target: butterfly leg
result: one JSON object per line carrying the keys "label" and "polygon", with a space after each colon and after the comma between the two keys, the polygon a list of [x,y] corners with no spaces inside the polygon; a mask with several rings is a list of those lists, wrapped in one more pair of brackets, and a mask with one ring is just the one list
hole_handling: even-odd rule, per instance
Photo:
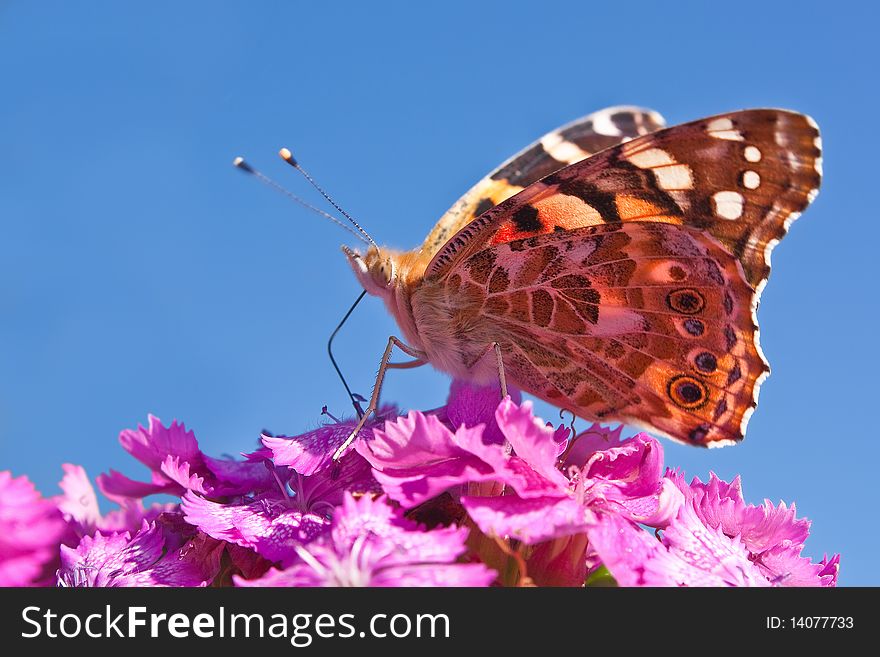
{"label": "butterfly leg", "polygon": [[[427,363],[427,355],[420,351],[407,345],[395,336],[390,336],[380,363],[372,394],[367,408],[346,440],[335,452],[332,458],[334,462],[339,460],[342,455],[351,444],[370,417],[377,409],[382,385],[387,369],[392,368],[402,369],[414,367]],[[402,363],[390,363],[390,357],[395,346],[408,355],[412,356],[415,360]]]}
{"label": "butterfly leg", "polygon": [[492,346],[495,353],[502,398],[506,398],[508,396],[508,392],[504,367],[502,353],[499,343],[493,341]]}
{"label": "butterfly leg", "polygon": [[499,382],[502,399],[508,395],[507,384],[501,346],[496,342],[492,342],[473,361],[467,368],[473,370],[486,356],[490,350],[494,350],[498,372]]}

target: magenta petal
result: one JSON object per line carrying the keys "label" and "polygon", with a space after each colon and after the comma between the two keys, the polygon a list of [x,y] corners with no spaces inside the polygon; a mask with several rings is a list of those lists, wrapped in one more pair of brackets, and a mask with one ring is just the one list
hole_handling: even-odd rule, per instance
{"label": "magenta petal", "polygon": [[660,493],[639,497],[619,499],[616,502],[622,510],[622,514],[631,521],[657,528],[665,528],[677,515],[681,506],[685,503],[685,497],[681,492],[671,481],[664,479],[660,482]]}
{"label": "magenta petal", "polygon": [[767,586],[767,582],[755,565],[749,561],[746,549],[739,540],[729,538],[719,531],[707,530],[692,512],[683,508],[679,516],[667,529],[662,543],[651,534],[616,514],[600,514],[598,523],[588,533],[593,548],[620,586]]}
{"label": "magenta petal", "polygon": [[180,495],[184,489],[175,482],[168,480],[164,483],[151,483],[135,481],[120,473],[111,469],[109,474],[100,474],[96,479],[98,487],[105,496],[114,501],[121,504],[127,498],[141,498],[155,494],[165,494]]}
{"label": "magenta petal", "polygon": [[155,503],[145,508],[140,499],[127,498],[120,501],[120,508],[111,511],[101,518],[98,524],[98,529],[105,533],[129,531],[137,531],[144,521],[151,522],[155,520],[164,513],[175,512],[179,509],[176,503]]}
{"label": "magenta petal", "polygon": [[129,575],[146,572],[162,558],[165,541],[161,528],[155,523],[144,523],[140,531],[133,537],[128,533],[104,535],[98,532],[93,537],[84,536],[76,548],[62,547],[62,565],[58,575],[60,583],[71,586],[92,586],[96,587],[125,586],[124,578]]}
{"label": "magenta petal", "polygon": [[30,586],[47,584],[48,570],[58,558],[58,546],[67,529],[63,519],[53,500],[42,497],[28,477],[13,478],[10,471],[0,471],[0,586]]}
{"label": "magenta petal", "polygon": [[[463,426],[472,427],[482,424],[484,428],[483,437],[484,442],[491,444],[500,444],[504,443],[504,437],[496,421],[496,411],[502,399],[499,385],[478,386],[466,381],[456,379],[452,382],[447,404],[444,409],[445,419],[449,426],[453,431]],[[521,400],[521,395],[517,389],[510,389],[509,396],[518,404]]]}
{"label": "magenta petal", "polygon": [[830,560],[826,554],[821,562],[820,562],[823,567],[818,576],[823,580],[823,585],[832,587],[837,585],[837,581],[840,565],[840,554],[834,554]]}
{"label": "magenta petal", "polygon": [[[358,421],[353,419],[337,423],[327,424],[307,433],[295,437],[262,435],[261,441],[265,447],[271,451],[273,462],[279,466],[286,466],[303,475],[311,475],[328,468],[332,465],[332,456],[341,445],[345,442]],[[380,409],[375,418],[368,422],[355,439],[354,445],[371,436],[375,427],[385,422],[387,418],[394,418],[398,415],[395,407],[387,406]]]}
{"label": "magenta petal", "polygon": [[210,492],[206,489],[204,477],[195,473],[191,473],[190,464],[184,461],[182,463],[178,457],[169,454],[161,464],[161,472],[167,476],[170,480],[178,484],[185,490],[190,490],[204,495]]}
{"label": "magenta petal", "polygon": [[[385,428],[374,430],[372,438],[358,443],[356,449],[373,467],[375,478],[390,497],[408,508],[422,503],[458,484],[491,480],[493,476],[492,469],[482,460],[460,445],[480,442],[481,428],[459,428],[454,434],[434,416],[412,411],[408,416],[386,423]],[[499,446],[489,446],[490,449],[500,450]]]}
{"label": "magenta petal", "polygon": [[621,441],[623,424],[613,430],[595,423],[576,436],[571,443],[563,465],[564,469],[572,466],[581,467],[586,463],[591,455],[598,451],[618,447]]}
{"label": "magenta petal", "polygon": [[463,497],[461,501],[471,518],[485,535],[504,537],[510,536],[528,544],[532,544],[551,539],[583,532],[593,523],[593,513],[582,504],[570,498],[546,497],[521,498],[514,496],[497,496],[493,497]]}
{"label": "magenta petal", "polygon": [[677,584],[674,571],[683,569],[686,564],[677,564],[670,558],[666,549],[656,538],[624,518],[614,514],[599,514],[597,523],[588,532],[591,548],[598,556],[602,563],[612,574],[619,585],[627,587],[640,586],[673,586]]}
{"label": "magenta petal", "polygon": [[800,556],[800,546],[780,545],[764,551],[760,554],[756,563],[758,567],[771,583],[776,586],[795,587],[811,587],[830,586],[834,585],[835,576],[826,572],[826,563],[812,563],[809,558]]}
{"label": "magenta petal", "polygon": [[[373,467],[379,470],[391,468],[396,470],[422,466],[431,463],[469,456],[468,452],[460,448],[453,439],[453,433],[442,424],[436,417],[412,410],[408,415],[386,423],[383,429],[374,430],[372,438],[357,443],[357,451],[368,460]],[[471,432],[481,436],[479,429],[472,429]]]}
{"label": "magenta petal", "polygon": [[121,577],[116,581],[116,586],[142,587],[147,586],[190,587],[204,587],[210,585],[219,572],[225,544],[203,535],[200,535],[188,541],[183,547],[171,549],[148,570],[132,572]]}
{"label": "magenta petal", "polygon": [[377,574],[371,581],[371,586],[384,587],[487,587],[497,578],[497,573],[481,563],[473,564],[448,564],[438,568],[435,564],[414,564],[402,565]]}
{"label": "magenta petal", "polygon": [[203,460],[208,470],[214,477],[225,495],[238,495],[257,490],[263,490],[276,487],[276,483],[274,478],[263,462],[237,461],[230,459],[216,459],[203,454]]}
{"label": "magenta petal", "polygon": [[519,407],[507,397],[497,408],[496,419],[504,434],[517,456],[527,462],[529,466],[552,486],[563,488],[568,487],[568,480],[558,469],[556,463],[560,450],[560,434],[551,426],[546,425],[532,414],[532,401],[526,401]]}
{"label": "magenta petal", "polygon": [[177,456],[180,460],[192,463],[200,463],[201,453],[193,432],[187,431],[184,425],[174,420],[167,429],[156,416],[148,415],[148,428],[139,425],[137,430],[125,430],[121,432],[119,439],[122,445],[130,454],[153,470],[159,470],[163,462],[168,455]]}
{"label": "magenta petal", "polygon": [[595,495],[614,500],[642,497],[648,495],[657,495],[660,491],[663,472],[663,449],[660,442],[644,433],[640,433],[614,447],[596,452],[590,457],[585,466],[585,474],[594,485],[593,491]]}
{"label": "magenta petal", "polygon": [[80,534],[92,533],[102,520],[95,491],[85,471],[81,466],[64,463],[62,467],[64,475],[59,485],[62,490],[63,494],[58,503],[58,507],[67,521],[75,526]]}
{"label": "magenta petal", "polygon": [[207,586],[219,571],[222,545],[204,537],[191,538],[182,545],[180,537],[174,535],[172,530],[153,522],[145,523],[133,537],[128,533],[104,535],[99,532],[93,537],[84,536],[76,548],[62,547],[62,566],[58,574],[59,584],[66,586],[113,587],[128,586]]}
{"label": "magenta petal", "polygon": [[704,484],[695,478],[688,486],[679,472],[671,472],[666,475],[684,494],[695,513],[706,526],[722,532],[727,536],[740,538],[749,552],[751,561],[757,564],[772,584],[786,586],[826,585],[835,579],[821,574],[824,564],[814,564],[800,555],[808,534],[810,524],[807,519],[797,518],[795,506],[787,507],[783,502],[777,507],[766,499],[762,506],[749,505],[744,501],[739,476],[728,484],[711,473],[709,482]]}
{"label": "magenta petal", "polygon": [[290,567],[283,571],[271,570],[258,580],[233,579],[240,586],[484,586],[495,580],[495,573],[481,564],[460,564],[453,561],[464,552],[467,530],[450,527],[428,532],[404,518],[400,510],[389,507],[384,498],[376,499],[366,496],[356,499],[347,495],[342,506],[337,510],[330,533],[309,544],[295,548],[299,559]]}
{"label": "magenta petal", "polygon": [[294,557],[294,546],[311,541],[329,528],[330,522],[325,517],[289,508],[281,498],[274,500],[266,498],[242,504],[221,504],[210,501],[189,492],[184,495],[181,506],[187,521],[214,538],[252,549],[267,559],[288,564]]}

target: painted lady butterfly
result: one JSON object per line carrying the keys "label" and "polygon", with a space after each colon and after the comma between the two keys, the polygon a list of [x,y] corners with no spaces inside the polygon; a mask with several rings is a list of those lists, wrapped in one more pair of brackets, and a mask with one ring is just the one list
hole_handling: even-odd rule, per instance
{"label": "painted lady butterfly", "polygon": [[[783,110],[761,109],[732,112],[669,128],[655,111],[618,106],[592,114],[546,135],[475,185],[439,221],[420,248],[406,253],[372,246],[363,254],[343,248],[364,290],[383,299],[409,343],[390,338],[366,418],[374,409],[386,367],[430,364],[458,378],[484,383],[498,379],[499,367],[517,387],[582,418],[636,424],[690,445],[717,446],[741,441],[769,368],[759,346],[756,312],[760,294],[769,276],[771,251],[818,192],[821,173],[821,143],[816,123],[808,116]],[[394,344],[417,360],[401,364],[388,363]]]}

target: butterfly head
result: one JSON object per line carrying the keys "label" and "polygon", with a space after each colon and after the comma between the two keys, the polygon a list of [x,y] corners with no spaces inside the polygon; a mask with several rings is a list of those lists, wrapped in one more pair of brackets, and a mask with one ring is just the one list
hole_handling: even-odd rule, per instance
{"label": "butterfly head", "polygon": [[393,289],[397,275],[397,268],[393,254],[386,250],[380,251],[374,246],[370,246],[363,255],[356,250],[343,246],[343,250],[358,280],[364,289],[371,295],[382,297],[387,297]]}

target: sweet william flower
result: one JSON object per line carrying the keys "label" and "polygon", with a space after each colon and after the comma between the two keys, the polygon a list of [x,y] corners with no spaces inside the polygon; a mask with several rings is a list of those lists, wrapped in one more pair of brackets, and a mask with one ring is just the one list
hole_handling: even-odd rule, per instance
{"label": "sweet william flower", "polygon": [[[494,423],[510,447],[483,440],[483,424],[450,431],[435,416],[414,412],[373,432],[373,438],[359,443],[356,449],[373,465],[376,478],[388,495],[409,509],[451,488],[483,482],[497,482],[507,488],[507,495],[484,496],[463,494],[460,501],[483,533],[501,536],[511,536],[530,544],[586,531],[595,521],[596,511],[616,512],[641,523],[668,517],[682,497],[662,476],[663,447],[644,433],[599,451],[585,435],[584,445],[574,442],[564,463],[559,460],[567,446],[567,429],[548,426],[533,416],[528,400],[518,407],[509,397],[496,406]],[[575,456],[586,460],[575,465]]]}
{"label": "sweet william flower", "polygon": [[279,477],[276,489],[233,502],[221,503],[205,499],[191,490],[184,494],[181,507],[187,521],[214,538],[253,550],[262,557],[286,566],[296,557],[295,546],[308,543],[329,530],[334,509],[342,503],[344,491],[372,492],[377,489],[368,464],[358,455],[350,453],[341,458],[339,469],[327,469],[309,476],[301,475],[291,470],[287,484]]}
{"label": "sweet william flower", "polygon": [[784,502],[776,506],[767,499],[761,506],[747,504],[743,498],[741,482],[738,476],[730,483],[724,482],[712,472],[706,484],[695,478],[688,486],[681,474],[673,471],[666,476],[681,490],[699,520],[707,527],[721,531],[726,536],[739,538],[747,551],[749,558],[773,585],[792,586],[830,586],[836,582],[836,566],[839,561],[839,555],[819,563],[813,563],[801,554],[809,532],[810,520],[797,517],[795,505],[787,506]]}
{"label": "sweet william flower", "polygon": [[839,555],[815,564],[800,555],[810,522],[796,517],[794,508],[781,504],[777,507],[767,501],[760,507],[746,504],[743,498],[739,478],[728,484],[712,474],[707,485],[696,479],[688,486],[679,472],[669,472],[666,477],[682,492],[683,500],[674,518],[665,524],[662,538],[658,539],[618,514],[602,516],[589,534],[593,548],[620,585],[631,586],[833,586],[836,582]]}
{"label": "sweet william flower", "polygon": [[177,510],[177,505],[173,503],[153,504],[149,507],[145,507],[140,499],[132,498],[123,498],[119,500],[120,508],[111,511],[104,515],[100,513],[96,494],[84,469],[80,466],[72,464],[62,464],[64,475],[59,485],[64,493],[57,499],[57,505],[68,525],[69,532],[76,537],[76,542],[83,536],[92,534],[97,530],[104,532],[120,532],[128,530],[137,531],[145,520],[153,520],[162,513]]}
{"label": "sweet william flower", "polygon": [[[175,421],[167,428],[151,415],[149,427],[122,433],[123,447],[151,469],[150,481],[138,482],[116,473],[100,478],[100,485],[121,507],[103,515],[84,469],[65,464],[60,496],[45,501],[26,480],[0,475],[0,583],[42,584],[57,570],[57,583],[67,586],[288,586],[584,585],[598,580],[630,586],[772,586],[835,585],[839,566],[839,554],[815,563],[801,555],[810,524],[797,516],[793,505],[746,505],[738,477],[728,484],[711,474],[708,482],[688,482],[676,471],[663,472],[663,446],[645,433],[623,439],[621,434],[595,425],[571,440],[566,429],[552,427],[534,416],[529,402],[500,398],[499,390],[455,382],[446,406],[401,417],[392,412],[370,423],[338,465],[329,457],[351,430],[353,421],[330,423],[297,437],[263,435],[262,445],[243,462],[213,459],[201,452],[193,434]],[[144,507],[142,497],[156,492],[180,496],[181,502]]]}
{"label": "sweet william flower", "polygon": [[64,521],[53,500],[42,497],[28,477],[14,478],[10,471],[0,471],[0,586],[22,586],[43,585],[49,582],[58,557],[58,545],[66,530]]}
{"label": "sweet william flower", "polygon": [[63,586],[86,587],[166,586],[208,586],[219,571],[224,544],[194,531],[170,517],[150,522],[144,521],[139,531],[132,536],[130,532],[104,534],[97,531],[94,536],[84,536],[76,548],[61,546],[61,567],[58,573],[58,585]]}
{"label": "sweet william flower", "polygon": [[603,515],[589,533],[592,547],[620,586],[768,586],[767,580],[749,559],[747,550],[739,539],[732,539],[716,529],[708,528],[698,520],[689,505],[683,505],[678,517],[666,528],[662,541],[624,517],[614,514]]}
{"label": "sweet william flower", "polygon": [[[276,466],[286,466],[302,475],[311,475],[326,470],[332,466],[332,456],[341,445],[345,442],[358,422],[355,418],[326,424],[298,436],[276,436],[266,433],[261,436],[262,450],[246,455],[250,461],[268,457]],[[392,406],[384,406],[365,425],[360,431],[356,440],[370,436],[375,427],[385,422],[388,417],[397,417],[397,409]],[[352,449],[348,448],[347,455]]]}
{"label": "sweet william flower", "polygon": [[204,495],[218,496],[242,494],[257,488],[267,488],[275,485],[262,463],[212,458],[202,453],[192,431],[187,431],[184,425],[174,421],[166,428],[156,416],[149,415],[147,427],[140,426],[135,430],[125,430],[121,432],[119,440],[125,450],[151,469],[151,480],[147,482],[135,481],[114,470],[98,477],[99,488],[108,498],[121,503],[124,498],[141,498],[154,494],[182,495],[188,489]]}
{"label": "sweet william flower", "polygon": [[450,527],[428,531],[403,517],[403,513],[389,505],[384,497],[377,498],[367,495],[357,498],[347,494],[340,508],[336,509],[330,533],[311,543],[297,547],[295,564],[284,570],[271,570],[260,579],[248,581],[236,576],[236,583],[242,586],[486,586],[495,579],[496,573],[480,563],[458,563],[457,559],[466,552],[467,529]]}

